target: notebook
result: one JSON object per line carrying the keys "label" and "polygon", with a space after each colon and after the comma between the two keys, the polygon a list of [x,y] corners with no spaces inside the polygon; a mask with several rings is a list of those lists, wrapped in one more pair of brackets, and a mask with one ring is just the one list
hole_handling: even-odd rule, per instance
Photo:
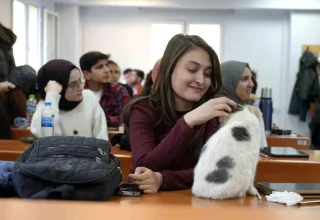
{"label": "notebook", "polygon": [[282,192],[285,191],[289,191],[299,193],[302,197],[307,198],[320,198],[320,183],[258,183],[257,186],[258,191],[267,195],[269,195],[274,191],[278,191]]}

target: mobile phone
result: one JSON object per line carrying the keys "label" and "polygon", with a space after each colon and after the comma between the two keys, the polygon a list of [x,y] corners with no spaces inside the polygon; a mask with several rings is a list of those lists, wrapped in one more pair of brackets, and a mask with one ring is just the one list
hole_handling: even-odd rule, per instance
{"label": "mobile phone", "polygon": [[140,190],[138,185],[137,184],[129,183],[122,183],[118,188],[117,193],[116,191],[116,195],[123,196],[135,196],[133,197],[141,196],[141,190]]}

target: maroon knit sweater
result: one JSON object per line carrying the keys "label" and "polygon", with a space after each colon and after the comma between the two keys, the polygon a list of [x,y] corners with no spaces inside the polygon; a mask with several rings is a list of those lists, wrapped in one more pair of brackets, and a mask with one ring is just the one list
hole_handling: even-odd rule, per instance
{"label": "maroon knit sweater", "polygon": [[[180,117],[174,126],[170,127],[165,124],[161,124],[155,127],[156,124],[160,116],[160,111],[151,107],[146,103],[137,103],[132,109],[129,124],[130,142],[132,150],[133,168],[141,166],[146,167],[156,172],[162,172],[164,181],[162,189],[167,190],[171,190],[188,189],[192,187],[193,181],[193,171],[197,161],[195,151],[189,148],[190,143],[196,132],[186,124],[183,115],[186,113],[180,113]],[[207,123],[203,143],[209,139],[218,129],[217,119],[213,119]]]}

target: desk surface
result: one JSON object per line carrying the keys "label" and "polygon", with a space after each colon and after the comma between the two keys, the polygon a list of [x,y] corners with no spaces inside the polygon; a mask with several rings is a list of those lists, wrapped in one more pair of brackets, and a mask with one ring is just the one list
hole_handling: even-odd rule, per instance
{"label": "desk surface", "polygon": [[[280,158],[264,157],[260,157],[260,162],[264,163],[267,162],[293,163],[291,162],[298,163],[305,163],[316,164],[320,164],[320,150],[300,150],[302,151],[308,154],[309,154],[309,158],[305,159],[306,158]],[[1,153],[6,152],[11,152],[21,154],[26,148],[30,146],[30,144],[27,144],[22,142],[18,140],[0,140],[0,151]],[[120,150],[120,149],[116,147],[112,147],[112,153],[119,156],[125,157],[129,157],[131,158],[132,153],[127,151]]]}
{"label": "desk surface", "polygon": [[[12,135],[12,139],[18,140],[19,139],[25,137],[33,137],[32,133],[31,133],[30,129],[26,128],[22,128],[12,127],[11,129]],[[111,131],[113,130],[108,131],[109,140],[111,140],[113,136],[117,135],[118,134],[123,134],[123,130],[119,129],[121,130],[115,131]]]}
{"label": "desk surface", "polygon": [[209,200],[192,197],[190,190],[186,191],[166,192],[150,195],[145,195],[136,198],[124,197],[115,197],[107,202],[42,201],[29,201],[17,199],[4,199],[0,200],[0,220],[7,220],[19,219],[30,220],[68,220],[72,219],[83,220],[108,219],[112,218],[119,219],[137,219],[141,220],[160,219],[167,219],[171,220],[182,219],[207,219],[211,218],[218,219],[306,219],[318,219],[320,215],[320,211],[319,206],[307,206],[297,207],[299,206],[288,207],[282,204],[270,203],[263,199],[261,201],[254,197],[248,197],[239,199],[219,201],[215,200]]}
{"label": "desk surface", "polygon": [[[6,152],[19,155],[31,145],[31,144],[24,143],[18,140],[0,140],[0,152],[1,154]],[[120,156],[126,158],[131,158],[131,152],[121,150],[117,147],[112,147],[111,149],[111,153],[117,156]]]}
{"label": "desk surface", "polygon": [[309,139],[308,137],[304,137],[299,135],[295,137],[282,135],[270,135],[272,136],[267,136],[267,142],[268,146],[286,146],[293,147],[297,149],[303,149],[307,150],[309,145]]}
{"label": "desk surface", "polygon": [[[315,175],[315,173],[320,173],[320,151],[310,150],[302,150],[311,156],[307,159],[291,158],[290,159],[284,158],[276,158],[266,157],[268,158],[261,157],[258,164],[255,181],[258,182],[293,182],[316,183],[320,183],[320,175]],[[16,160],[19,156],[29,145],[16,140],[0,140],[0,160]],[[131,153],[127,151],[123,151],[116,147],[112,147],[112,153],[117,156],[120,160],[121,168],[123,172],[124,180],[126,180],[132,166]]]}

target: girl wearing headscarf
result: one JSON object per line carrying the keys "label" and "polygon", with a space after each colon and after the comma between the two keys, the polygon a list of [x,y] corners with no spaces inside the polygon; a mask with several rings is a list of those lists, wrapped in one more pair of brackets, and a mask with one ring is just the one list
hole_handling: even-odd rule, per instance
{"label": "girl wearing headscarf", "polygon": [[54,136],[72,136],[93,137],[108,140],[106,120],[105,115],[97,100],[95,95],[89,90],[83,90],[84,86],[84,82],[83,75],[77,67],[68,61],[64,60],[53,60],[42,66],[38,73],[37,80],[38,90],[42,100],[38,103],[37,108],[32,120],[31,127],[31,131],[36,137],[41,137],[41,113],[45,102],[51,102],[53,108],[55,113],[54,122]]}
{"label": "girl wearing headscarf", "polygon": [[221,64],[222,78],[222,87],[219,95],[227,97],[232,100],[239,104],[244,105],[248,105],[250,111],[256,115],[259,119],[261,127],[261,147],[265,147],[268,146],[266,136],[264,123],[260,109],[250,105],[252,101],[251,98],[252,92],[254,85],[252,78],[252,72],[250,68],[248,63],[241,62],[237,61],[228,61]]}

